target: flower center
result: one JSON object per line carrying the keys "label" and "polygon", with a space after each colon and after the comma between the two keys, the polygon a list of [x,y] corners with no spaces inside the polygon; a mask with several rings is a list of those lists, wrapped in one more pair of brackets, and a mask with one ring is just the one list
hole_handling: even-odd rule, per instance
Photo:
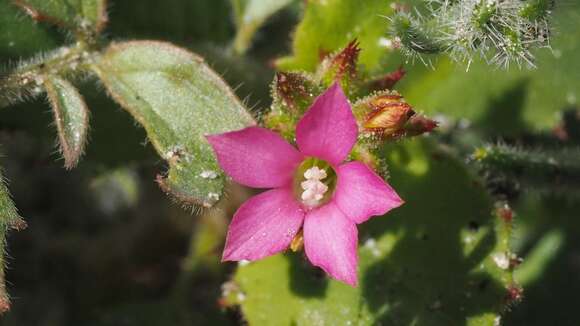
{"label": "flower center", "polygon": [[313,208],[321,205],[330,199],[336,183],[336,175],[332,167],[327,162],[314,158],[307,158],[299,167],[295,176],[294,188],[296,196],[307,208]]}
{"label": "flower center", "polygon": [[301,197],[302,201],[308,206],[317,206],[322,199],[323,199],[324,195],[328,190],[328,186],[319,181],[327,177],[326,171],[315,166],[305,171],[304,175],[305,181],[301,182],[301,186],[304,191],[302,192]]}

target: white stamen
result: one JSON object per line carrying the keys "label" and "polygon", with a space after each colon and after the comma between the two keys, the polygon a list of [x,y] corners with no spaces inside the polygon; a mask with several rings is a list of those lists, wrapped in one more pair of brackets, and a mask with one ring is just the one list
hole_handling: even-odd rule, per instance
{"label": "white stamen", "polygon": [[313,207],[318,205],[319,201],[323,199],[324,195],[328,190],[328,186],[321,182],[320,180],[327,177],[326,171],[315,166],[305,171],[304,176],[306,180],[301,183],[301,186],[304,191],[301,195],[301,199],[302,199],[305,205]]}
{"label": "white stamen", "polygon": [[316,166],[313,167],[305,171],[304,176],[307,180],[319,180],[323,179],[327,177],[327,175],[326,171]]}

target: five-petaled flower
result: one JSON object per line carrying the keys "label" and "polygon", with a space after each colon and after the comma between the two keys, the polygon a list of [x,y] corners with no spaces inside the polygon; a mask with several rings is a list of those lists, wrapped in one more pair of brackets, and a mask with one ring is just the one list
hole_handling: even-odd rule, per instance
{"label": "five-petaled flower", "polygon": [[206,137],[216,153],[219,164],[234,181],[247,186],[257,188],[272,188],[246,201],[236,212],[230,225],[223,255],[223,261],[257,260],[285,250],[302,227],[306,255],[312,264],[320,267],[332,277],[353,286],[357,286],[357,255],[358,233],[356,224],[364,222],[372,216],[382,215],[403,203],[395,191],[366,165],[357,161],[343,163],[357,140],[358,126],[347,99],[339,85],[337,82],[318,97],[298,123],[296,129],[296,142],[298,150],[272,131],[257,126]]}

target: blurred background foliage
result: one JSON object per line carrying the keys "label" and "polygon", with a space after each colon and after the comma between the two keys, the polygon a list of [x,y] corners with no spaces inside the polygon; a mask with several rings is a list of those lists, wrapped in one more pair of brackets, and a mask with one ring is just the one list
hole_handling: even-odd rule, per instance
{"label": "blurred background foliage", "polygon": [[[351,307],[360,304],[358,296],[363,295],[367,305],[354,316],[363,324],[412,325],[493,324],[497,304],[485,294],[473,306],[465,289],[482,287],[482,274],[474,274],[473,262],[486,261],[486,274],[493,246],[506,246],[491,240],[491,247],[459,245],[459,237],[492,238],[498,221],[489,220],[494,200],[508,201],[515,212],[512,250],[525,260],[515,275],[524,288],[524,299],[504,313],[501,320],[504,325],[578,325],[574,311],[580,289],[580,199],[573,192],[535,191],[542,187],[526,187],[525,172],[496,179],[492,168],[479,166],[471,154],[477,149],[499,142],[520,148],[532,147],[544,150],[578,147],[580,82],[580,3],[563,0],[555,9],[552,49],[538,51],[537,70],[501,70],[476,61],[470,69],[442,58],[433,59],[433,69],[418,62],[411,62],[383,46],[388,25],[389,1],[370,1],[362,7],[359,1],[286,1],[286,6],[271,17],[255,17],[249,22],[265,22],[261,28],[241,27],[244,9],[258,1],[201,0],[115,1],[108,4],[109,22],[104,35],[113,40],[151,39],[168,41],[200,54],[228,83],[258,118],[271,105],[270,86],[276,68],[314,71],[321,54],[335,52],[357,37],[361,43],[361,60],[366,70],[385,74],[403,64],[407,74],[397,88],[417,110],[429,114],[440,122],[439,132],[424,140],[392,145],[385,150],[393,185],[409,199],[402,211],[370,223],[361,230],[362,294],[354,294],[334,283],[329,284],[301,261],[300,254],[282,255],[234,270],[237,266],[219,263],[225,230],[231,214],[250,193],[234,185],[228,185],[228,199],[211,210],[188,211],[173,203],[153,182],[156,172],[164,164],[147,142],[145,131],[89,80],[76,82],[92,111],[87,152],[75,170],[65,171],[55,147],[55,127],[45,99],[41,98],[0,110],[1,164],[16,206],[29,225],[25,231],[8,233],[7,286],[12,298],[12,311],[0,318],[1,325],[237,325],[248,319],[253,324],[324,324],[319,314],[338,317],[343,310],[324,311],[326,299]],[[7,71],[19,61],[71,41],[72,37],[47,24],[34,23],[8,0],[0,0],[0,62]],[[450,289],[445,293],[417,290],[431,286],[429,273],[441,275],[436,286]],[[250,38],[236,34],[236,30],[257,31],[251,43],[232,48],[232,42]],[[450,250],[431,256],[428,236],[446,242],[436,247]],[[547,179],[542,185],[549,189],[565,186]],[[492,282],[487,291],[505,291],[503,287]],[[250,301],[253,291],[266,290],[264,295]],[[467,312],[459,309],[458,302],[467,302]],[[347,323],[348,313],[334,324]],[[407,267],[416,273],[406,280]],[[504,278],[496,270],[491,280]],[[269,310],[282,312],[263,317]],[[456,280],[462,287],[455,293]]]}

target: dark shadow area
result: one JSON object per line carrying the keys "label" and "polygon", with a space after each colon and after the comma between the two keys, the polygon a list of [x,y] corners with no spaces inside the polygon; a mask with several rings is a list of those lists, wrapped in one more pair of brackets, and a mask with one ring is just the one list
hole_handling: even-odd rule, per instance
{"label": "dark shadow area", "polygon": [[323,298],[327,289],[329,280],[321,269],[315,267],[304,257],[302,253],[287,254],[290,264],[289,270],[290,282],[289,287],[293,294],[306,298],[313,298],[311,297]]}
{"label": "dark shadow area", "polygon": [[578,217],[579,205],[566,199],[549,198],[540,201],[536,198],[540,204],[531,211],[523,211],[520,215],[523,224],[531,226],[533,236],[527,241],[528,245],[521,253],[525,258],[528,253],[542,238],[548,231],[556,229],[563,233],[564,243],[541,271],[540,277],[525,287],[524,300],[511,311],[506,317],[505,326],[518,325],[535,326],[552,325],[571,326],[578,325],[577,309],[580,290],[580,221]]}
{"label": "dark shadow area", "polygon": [[[231,6],[229,2],[221,0],[215,1],[194,1],[172,0],[163,1],[149,0],[143,0],[138,2],[132,1],[112,1],[109,5],[109,23],[108,32],[115,37],[145,39],[161,39],[166,41],[179,43],[186,42],[201,43],[209,41],[217,43],[227,43],[236,31],[231,16]],[[224,18],[224,13],[230,14]]]}
{"label": "dark shadow area", "polygon": [[529,83],[529,79],[522,79],[511,88],[505,91],[497,97],[490,100],[484,113],[484,115],[474,124],[482,129],[485,137],[503,138],[517,135],[528,129],[523,117],[523,111],[525,107],[525,102]]}
{"label": "dark shadow area", "polygon": [[100,314],[102,310],[123,302],[157,298],[171,288],[180,270],[180,261],[187,252],[192,221],[188,214],[171,205],[151,180],[155,167],[152,163],[129,169],[138,185],[136,201],[122,200],[103,202],[99,197],[100,191],[114,192],[118,196],[124,192],[121,185],[106,185],[104,190],[95,180],[107,168],[99,163],[84,161],[82,170],[66,171],[53,159],[53,146],[23,131],[3,131],[0,136],[3,147],[5,176],[12,181],[11,189],[15,202],[28,224],[28,228],[19,232],[11,232],[9,236],[9,255],[19,259],[10,259],[7,273],[13,304],[12,311],[0,321],[0,325],[77,325]]}
{"label": "dark shadow area", "polygon": [[[483,192],[482,186],[472,181],[456,160],[424,147],[430,156],[429,165],[422,174],[412,175],[405,166],[412,163],[408,159],[412,154],[403,152],[397,155],[402,159],[395,165],[391,165],[391,180],[405,180],[397,183],[399,192],[406,202],[404,206],[381,218],[375,218],[361,228],[361,232],[370,238],[378,237],[386,232],[398,235],[397,242],[386,258],[372,265],[362,276],[362,283],[364,300],[372,312],[378,316],[377,322],[386,325],[448,325],[467,324],[466,318],[498,311],[501,302],[506,290],[496,277],[483,268],[484,260],[492,251],[497,241],[494,229],[492,209]],[[403,151],[403,147],[389,149]]]}

